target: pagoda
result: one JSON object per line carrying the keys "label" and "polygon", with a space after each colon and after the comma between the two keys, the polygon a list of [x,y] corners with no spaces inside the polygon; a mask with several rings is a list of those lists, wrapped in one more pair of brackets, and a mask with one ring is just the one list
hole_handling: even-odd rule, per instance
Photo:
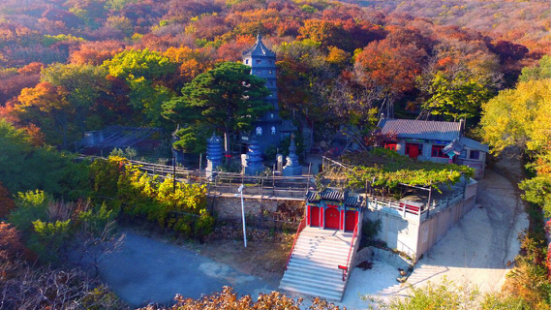
{"label": "pagoda", "polygon": [[278,89],[276,79],[276,54],[265,46],[262,40],[262,37],[259,33],[255,44],[247,50],[243,52],[243,64],[251,67],[251,74],[263,79],[266,81],[266,87],[272,92],[265,100],[272,105],[272,109],[264,115],[252,123],[253,128],[251,132],[247,133],[241,133],[241,142],[245,145],[249,145],[252,140],[256,140],[261,152],[265,153],[266,149],[270,147],[278,148],[283,137],[288,136],[298,128],[282,128],[283,120],[279,117],[278,94]]}

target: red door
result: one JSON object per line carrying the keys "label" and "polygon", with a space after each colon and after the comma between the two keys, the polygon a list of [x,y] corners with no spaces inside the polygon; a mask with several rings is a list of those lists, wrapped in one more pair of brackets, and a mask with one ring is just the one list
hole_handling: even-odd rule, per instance
{"label": "red door", "polygon": [[358,220],[358,216],[356,211],[348,211],[346,212],[345,225],[345,231],[350,231],[350,232],[354,231],[354,229],[356,225]]}
{"label": "red door", "polygon": [[406,144],[407,153],[409,157],[413,158],[417,158],[419,155],[419,145],[417,144]]}
{"label": "red door", "polygon": [[319,227],[320,225],[320,217],[319,207],[310,206],[310,225],[315,227]]}
{"label": "red door", "polygon": [[335,208],[330,207],[326,209],[325,214],[325,228],[338,230],[339,228],[339,219],[340,219],[339,215],[339,211]]}

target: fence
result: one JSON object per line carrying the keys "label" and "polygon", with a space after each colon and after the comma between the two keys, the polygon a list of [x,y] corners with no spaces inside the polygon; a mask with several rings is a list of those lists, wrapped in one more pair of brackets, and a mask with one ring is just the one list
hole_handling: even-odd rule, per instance
{"label": "fence", "polygon": [[435,213],[447,208],[450,206],[455,204],[463,199],[464,194],[462,191],[456,192],[442,200],[433,200],[428,209],[426,204],[415,205],[406,203],[388,200],[384,200],[374,197],[370,198],[368,201],[369,208],[373,210],[379,210],[391,214],[398,215],[404,218],[410,218],[417,219],[420,221],[424,219],[423,216],[427,219],[431,213]]}
{"label": "fence", "polygon": [[[244,195],[275,196],[296,199],[303,199],[309,185],[315,185],[311,175],[293,176],[246,176],[239,173],[225,172],[217,172],[214,177],[210,179],[206,177],[205,171],[197,170],[187,170],[177,166],[150,163],[132,160],[129,160],[129,164],[137,166],[139,170],[147,173],[151,175],[157,175],[162,179],[169,177],[175,176],[176,181],[191,184],[196,184],[207,185],[210,194],[216,195],[237,193],[237,189],[242,183],[245,187]],[[104,157],[81,155],[79,159],[84,160],[106,159]]]}

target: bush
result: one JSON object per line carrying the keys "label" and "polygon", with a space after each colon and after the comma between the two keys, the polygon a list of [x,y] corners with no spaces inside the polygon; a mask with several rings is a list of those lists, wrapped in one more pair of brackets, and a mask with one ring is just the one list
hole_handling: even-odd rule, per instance
{"label": "bush", "polygon": [[94,162],[91,168],[94,193],[96,199],[107,197],[113,198],[108,205],[108,209],[122,208],[123,213],[134,218],[141,218],[156,223],[161,227],[171,228],[175,231],[189,237],[196,237],[200,238],[211,233],[214,225],[214,218],[206,211],[207,201],[206,196],[207,190],[205,186],[188,184],[178,182],[174,183],[172,178],[167,177],[161,180],[159,176],[153,176],[141,171],[135,166],[130,165],[126,159],[118,157],[110,157],[108,161],[99,159]]}
{"label": "bush", "polygon": [[42,191],[37,190],[35,191],[30,191],[23,193],[19,193],[16,202],[17,209],[13,210],[9,215],[8,220],[12,224],[25,235],[32,233],[34,229],[33,222],[37,220],[47,220],[48,216],[48,205],[52,200],[52,198]]}
{"label": "bush", "polygon": [[7,217],[9,213],[15,209],[15,204],[8,190],[3,186],[1,182],[0,183],[0,219],[5,218]]}
{"label": "bush", "polygon": [[[169,307],[169,309],[176,310],[203,310],[207,309],[212,310],[299,310],[304,309],[301,305],[303,301],[302,298],[296,300],[276,291],[274,291],[269,294],[260,294],[257,298],[257,300],[253,300],[251,296],[247,295],[239,297],[230,286],[224,286],[222,292],[214,294],[197,299],[185,298],[178,294],[174,299],[176,302],[174,305]],[[314,298],[309,308],[311,310],[339,310],[339,308],[333,304],[319,298]],[[149,305],[143,310],[153,310],[157,307],[154,305]]]}

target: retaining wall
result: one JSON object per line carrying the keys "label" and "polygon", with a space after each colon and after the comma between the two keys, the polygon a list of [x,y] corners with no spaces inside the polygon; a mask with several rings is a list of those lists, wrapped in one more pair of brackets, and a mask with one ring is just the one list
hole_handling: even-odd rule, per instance
{"label": "retaining wall", "polygon": [[[304,210],[304,201],[299,201],[270,198],[258,198],[244,197],[244,206],[245,214],[248,215],[261,216],[265,210],[270,213],[277,211],[279,207],[285,206],[293,209]],[[214,210],[217,214],[217,216],[226,219],[241,219],[242,216],[241,211],[241,202],[240,197],[226,196],[220,196],[218,197],[211,197],[207,200],[210,208],[212,204]]]}

